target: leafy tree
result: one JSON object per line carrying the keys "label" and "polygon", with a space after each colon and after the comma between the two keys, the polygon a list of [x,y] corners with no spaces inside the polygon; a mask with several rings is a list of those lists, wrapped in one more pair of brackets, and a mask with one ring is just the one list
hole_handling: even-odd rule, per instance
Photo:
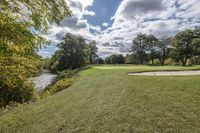
{"label": "leafy tree", "polygon": [[97,58],[95,61],[96,64],[104,64],[104,60],[101,58]]}
{"label": "leafy tree", "polygon": [[132,64],[132,59],[130,54],[127,54],[125,57],[125,64]]}
{"label": "leafy tree", "polygon": [[157,58],[158,54],[158,47],[157,49],[158,43],[158,39],[153,35],[148,35],[148,37],[147,35],[145,39],[144,37],[147,49],[147,53],[149,54],[149,57],[152,62],[153,65],[154,63],[154,59]]}
{"label": "leafy tree", "polygon": [[108,64],[112,64],[111,61],[111,56],[109,56],[105,58],[105,63]]}
{"label": "leafy tree", "polygon": [[92,42],[88,44],[88,48],[87,52],[89,53],[87,53],[89,57],[89,62],[90,64],[94,64],[94,63],[98,56],[97,54],[98,48],[96,47],[96,43],[97,42],[93,41]]}
{"label": "leafy tree", "polygon": [[40,66],[40,58],[37,54],[37,51],[40,46],[45,44],[48,42],[40,35],[47,31],[51,23],[59,24],[62,19],[66,16],[70,15],[70,12],[66,4],[65,0],[41,0],[43,1],[35,0],[0,0],[0,32],[1,30],[0,39],[0,93],[0,106],[4,106],[12,101],[19,102],[23,102],[29,100],[34,97],[34,89],[27,79],[29,77],[38,73],[38,70]]}
{"label": "leafy tree", "polygon": [[158,46],[160,57],[161,66],[162,65],[164,65],[165,60],[170,51],[171,43],[171,38],[160,38],[159,41]]}
{"label": "leafy tree", "polygon": [[71,70],[82,67],[83,66],[86,64],[86,60],[85,59],[87,55],[86,54],[86,43],[84,39],[80,36],[76,36],[69,33],[68,32],[64,38],[63,42],[62,42],[59,44],[58,45],[59,49],[54,55],[52,58],[52,63],[51,67],[53,70],[57,70],[62,71],[62,70],[71,69]]}
{"label": "leafy tree", "polygon": [[174,59],[178,61],[181,61],[183,65],[184,66],[185,66],[188,60],[189,59],[190,59],[197,54],[198,54],[197,49],[196,49],[198,46],[198,39],[200,38],[199,29],[195,29],[195,30],[188,29],[188,30],[183,31],[176,34],[174,38],[172,40],[173,50],[173,54],[172,54]]}
{"label": "leafy tree", "polygon": [[147,35],[145,34],[139,33],[136,38],[135,37],[133,41],[132,50],[133,54],[136,54],[137,56],[138,61],[136,62],[139,64],[143,64],[145,60],[146,55],[147,45],[146,41]]}
{"label": "leafy tree", "polygon": [[123,55],[122,54],[118,54],[120,55],[116,55],[118,56],[117,59],[116,63],[119,64],[124,64],[125,63],[125,59]]}
{"label": "leafy tree", "polygon": [[110,56],[111,64],[117,64],[118,56],[115,54],[114,54]]}
{"label": "leafy tree", "polygon": [[105,63],[108,64],[124,64],[125,60],[124,56],[120,54],[119,55],[113,54],[109,56],[105,59]]}

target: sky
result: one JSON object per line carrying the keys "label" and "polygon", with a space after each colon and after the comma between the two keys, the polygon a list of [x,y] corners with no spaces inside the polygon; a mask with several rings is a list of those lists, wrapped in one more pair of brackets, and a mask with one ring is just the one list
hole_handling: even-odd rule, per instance
{"label": "sky", "polygon": [[132,40],[136,37],[138,33],[152,34],[158,37],[172,36],[178,32],[186,29],[195,27],[196,26],[200,26],[200,0],[66,0],[66,1],[72,12],[72,17],[66,17],[62,22],[60,26],[52,25],[45,38],[53,43],[49,46],[40,50],[38,53],[44,57],[50,56],[58,49],[55,45],[61,42],[66,33],[70,33],[80,35],[89,41],[93,40],[97,42],[98,51],[98,55],[103,58],[104,58],[112,54],[125,54],[129,53],[132,44]]}

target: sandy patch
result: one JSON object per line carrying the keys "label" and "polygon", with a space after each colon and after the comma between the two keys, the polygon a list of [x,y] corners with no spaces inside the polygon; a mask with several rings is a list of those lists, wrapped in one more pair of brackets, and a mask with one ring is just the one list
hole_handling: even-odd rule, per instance
{"label": "sandy patch", "polygon": [[128,75],[137,75],[152,76],[177,76],[192,75],[200,75],[200,70],[195,70],[197,71],[162,71],[148,72],[144,72],[132,73],[128,73]]}

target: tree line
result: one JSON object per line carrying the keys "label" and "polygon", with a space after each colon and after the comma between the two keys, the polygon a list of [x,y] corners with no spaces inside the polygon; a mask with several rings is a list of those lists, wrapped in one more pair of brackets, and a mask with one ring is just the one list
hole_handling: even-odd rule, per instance
{"label": "tree line", "polygon": [[125,56],[121,54],[113,54],[109,56],[104,59],[100,58],[97,53],[98,49],[94,40],[88,43],[86,41],[83,37],[67,33],[63,39],[63,40],[58,46],[59,50],[52,56],[50,63],[50,69],[55,72],[56,71],[62,71],[68,69],[72,70],[75,69],[80,68],[86,65],[91,64],[140,64],[163,65],[181,65],[185,66],[186,64],[190,65],[195,64],[200,64],[200,28],[196,27],[197,28],[185,30],[178,33],[173,37],[166,37],[158,38],[155,36],[150,34],[150,35],[140,33],[133,39],[130,53]]}
{"label": "tree line", "polygon": [[199,64],[200,62],[200,28],[197,27],[193,29],[188,29],[184,31],[182,31],[178,33],[173,37],[167,37],[157,38],[156,36],[139,33],[132,41],[131,54],[127,54],[124,58],[123,55],[111,55],[104,60],[105,65],[106,64],[124,64],[122,63],[129,64],[152,64],[152,65],[156,64],[165,65],[165,64],[169,65],[173,64],[186,66],[184,65],[188,64],[186,65]]}

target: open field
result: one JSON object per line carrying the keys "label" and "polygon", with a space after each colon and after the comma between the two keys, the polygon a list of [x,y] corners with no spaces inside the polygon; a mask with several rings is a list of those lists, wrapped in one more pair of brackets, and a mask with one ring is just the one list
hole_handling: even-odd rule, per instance
{"label": "open field", "polygon": [[200,75],[190,76],[130,76],[126,73],[133,72],[163,70],[193,70],[200,69],[200,66],[186,67],[181,67],[167,66],[163,67],[159,66],[146,66],[120,65],[103,65],[101,66],[95,66],[90,69],[82,71],[78,80],[69,88],[50,97],[36,102],[21,106],[0,114],[0,132],[6,132],[10,133],[17,132],[21,133],[26,132],[38,133],[43,132],[87,132],[153,132],[174,132],[179,133],[200,132]]}

